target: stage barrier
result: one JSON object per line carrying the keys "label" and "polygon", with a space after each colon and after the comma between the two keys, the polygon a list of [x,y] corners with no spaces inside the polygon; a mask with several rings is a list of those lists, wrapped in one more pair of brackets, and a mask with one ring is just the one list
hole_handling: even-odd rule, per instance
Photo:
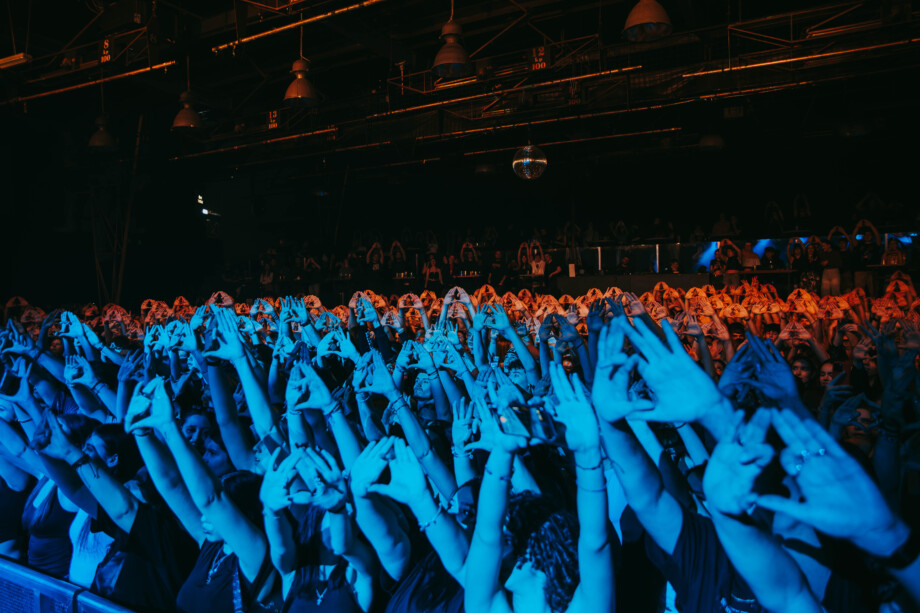
{"label": "stage barrier", "polygon": [[0,610],[4,613],[132,613],[131,610],[106,600],[82,588],[61,580],[55,579],[21,565],[11,560],[0,558]]}

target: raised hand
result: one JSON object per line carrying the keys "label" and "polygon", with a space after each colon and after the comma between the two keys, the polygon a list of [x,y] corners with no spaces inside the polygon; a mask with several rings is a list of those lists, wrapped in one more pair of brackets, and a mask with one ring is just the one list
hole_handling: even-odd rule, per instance
{"label": "raised hand", "polygon": [[454,449],[459,450],[463,449],[474,433],[478,422],[473,418],[473,402],[462,398],[452,405],[452,418],[451,431],[452,445]]}
{"label": "raised hand", "polygon": [[47,444],[41,449],[41,453],[49,457],[66,461],[70,464],[81,457],[82,452],[70,439],[71,432],[60,422],[58,417],[48,409],[44,414],[44,423],[48,433],[48,437]]}
{"label": "raised hand", "polygon": [[578,347],[583,341],[576,328],[563,317],[558,317],[557,320],[559,323],[559,334],[556,347],[559,352],[564,351]]}
{"label": "raised hand", "polygon": [[196,352],[199,348],[197,338],[190,324],[180,320],[175,320],[166,326],[165,331],[168,338],[168,346],[170,350],[177,351]]}
{"label": "raised hand", "polygon": [[635,327],[623,325],[624,332],[635,348],[645,358],[638,361],[637,366],[639,372],[655,396],[655,405],[652,409],[635,413],[636,417],[647,420],[681,422],[703,420],[711,417],[716,407],[724,407],[725,399],[708,376],[685,351],[678,337],[668,322],[663,322],[664,342],[639,319],[635,319]]}
{"label": "raised hand", "polygon": [[396,439],[392,437],[387,437],[376,441],[371,441],[353,462],[350,471],[350,478],[349,485],[354,498],[364,498],[372,493],[369,489],[380,477],[386,467]]}
{"label": "raised hand", "polygon": [[728,515],[740,515],[750,510],[758,497],[753,491],[754,482],[773,457],[774,453],[773,448],[764,440],[772,418],[769,409],[759,409],[748,422],[744,423],[744,411],[736,411],[732,418],[728,436],[723,437],[715,447],[704,474],[703,485],[707,503],[715,510]]}
{"label": "raised hand", "polygon": [[605,302],[603,298],[598,298],[591,302],[586,320],[589,331],[596,332],[600,332],[604,325]]}
{"label": "raised hand", "polygon": [[210,346],[206,347],[203,353],[206,357],[216,358],[231,361],[246,358],[246,351],[239,330],[237,317],[230,309],[222,308],[216,308],[212,315],[213,326]]}
{"label": "raised hand", "polygon": [[766,342],[748,333],[747,337],[751,350],[751,357],[755,362],[756,377],[745,382],[757,388],[766,396],[775,400],[779,405],[804,410],[798,391],[795,378],[788,364],[773,344]]}
{"label": "raised hand", "polygon": [[197,308],[189,320],[189,326],[192,331],[197,332],[206,325],[206,319],[208,316],[208,305],[202,305]]}
{"label": "raised hand", "polygon": [[[308,447],[301,450],[299,459],[295,464],[297,470],[309,490],[309,502],[328,510],[336,509],[342,507],[347,499],[347,486],[343,475],[334,457],[323,449],[316,449]],[[299,495],[296,500],[301,503],[307,502]]]}
{"label": "raised hand", "polygon": [[124,419],[124,428],[127,433],[135,433],[135,431],[150,428],[162,428],[172,423],[175,419],[172,402],[165,388],[165,380],[161,377],[155,377],[145,383],[139,384],[135,388]]}
{"label": "raised hand", "polygon": [[293,502],[294,496],[292,488],[299,477],[296,465],[302,456],[296,454],[290,455],[279,462],[279,457],[284,449],[279,446],[273,453],[270,460],[266,465],[266,469],[260,489],[260,499],[265,509],[275,513],[281,512]]}
{"label": "raised hand", "polygon": [[628,357],[623,348],[625,337],[624,326],[629,325],[624,317],[615,317],[602,329],[598,342],[598,358],[592,390],[592,396],[598,417],[610,423],[615,422],[633,412],[652,409],[655,405],[651,401],[632,397],[628,392],[631,373],[641,358],[637,353]]}
{"label": "raised hand", "polygon": [[316,372],[309,364],[302,362],[294,365],[289,376],[285,397],[287,411],[293,413],[299,413],[306,409],[321,410],[327,414],[335,405],[328,388]]}
{"label": "raised hand", "polygon": [[445,342],[438,345],[432,355],[432,357],[436,365],[460,374],[469,370],[458,350],[449,342]]}
{"label": "raised hand", "polygon": [[355,309],[356,318],[359,323],[366,323],[379,324],[379,317],[376,310],[370,300],[366,298],[360,298],[357,303]]}
{"label": "raised hand", "polygon": [[369,352],[370,357],[362,358],[360,373],[356,372],[353,382],[357,392],[377,393],[383,395],[392,400],[398,396],[398,391],[392,376],[387,369],[382,357],[375,349]]}
{"label": "raised hand", "polygon": [[793,500],[774,495],[759,496],[756,504],[771,510],[784,513],[831,536],[848,539],[861,548],[875,555],[889,555],[897,545],[898,537],[905,538],[907,529],[891,511],[876,485],[856,460],[813,420],[796,415],[793,411],[785,409],[772,412],[772,424],[787,446],[780,454],[781,465],[794,480],[802,495],[801,500]]}
{"label": "raised hand", "polygon": [[90,364],[85,358],[78,356],[68,356],[65,361],[64,376],[68,385],[74,385],[79,384],[88,387],[92,387],[97,381]]}
{"label": "raised hand", "polygon": [[388,462],[391,477],[388,484],[373,483],[368,486],[368,492],[387,496],[398,502],[409,505],[428,495],[428,486],[426,477],[422,467],[417,458],[402,439],[395,439],[393,445],[393,456]]}
{"label": "raised hand", "polygon": [[588,393],[576,375],[568,376],[561,365],[553,362],[550,366],[550,373],[554,392],[559,401],[556,407],[556,419],[566,426],[565,437],[569,449],[576,453],[581,453],[599,449],[600,443],[600,433],[595,414],[588,399]]}

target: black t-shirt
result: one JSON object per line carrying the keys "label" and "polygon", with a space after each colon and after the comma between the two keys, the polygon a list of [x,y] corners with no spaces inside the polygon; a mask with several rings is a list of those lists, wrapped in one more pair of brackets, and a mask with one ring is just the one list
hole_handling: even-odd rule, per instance
{"label": "black t-shirt", "polygon": [[140,611],[175,611],[176,596],[188,575],[196,557],[197,547],[194,541],[171,514],[157,511],[148,504],[139,504],[130,533],[126,533],[115,525],[100,508],[100,515],[93,523],[94,531],[104,531],[115,539],[106,556],[98,566],[92,588],[94,592],[104,597]]}
{"label": "black t-shirt", "polygon": [[757,603],[749,587],[732,565],[719,540],[711,520],[687,509],[683,509],[682,528],[673,552],[670,556],[649,537],[646,538],[646,548],[650,559],[660,570],[675,589],[677,606],[682,613],[766,613],[764,609]]}
{"label": "black t-shirt", "polygon": [[[175,602],[176,608],[182,613],[230,613],[243,610],[247,613],[259,613],[272,610],[280,610],[280,601],[264,606],[255,601],[253,592],[259,591],[273,579],[269,576],[274,572],[267,554],[255,582],[250,583],[240,570],[238,557],[232,553],[226,554],[223,550],[223,542],[209,542],[203,544],[194,567],[179,592]],[[280,596],[279,582],[275,581],[276,596]]]}
{"label": "black t-shirt", "polygon": [[854,270],[866,270],[866,266],[879,264],[880,260],[879,249],[875,244],[867,245],[860,243],[854,248]]}
{"label": "black t-shirt", "polygon": [[385,613],[462,613],[464,609],[464,590],[444,568],[437,554],[431,548],[427,540],[415,539],[412,543],[413,556],[406,574],[395,587],[389,590],[384,586],[382,591],[391,593],[385,609]]}
{"label": "black t-shirt", "polygon": [[325,511],[320,507],[312,505],[291,507],[292,514],[297,520],[297,528],[295,538],[297,545],[297,561],[298,567],[284,603],[283,613],[327,612],[332,613],[362,613],[361,608],[356,603],[352,588],[347,581],[346,572],[348,565],[343,558],[338,558],[328,577],[321,576],[319,564],[335,559],[323,542],[322,533],[322,522]]}

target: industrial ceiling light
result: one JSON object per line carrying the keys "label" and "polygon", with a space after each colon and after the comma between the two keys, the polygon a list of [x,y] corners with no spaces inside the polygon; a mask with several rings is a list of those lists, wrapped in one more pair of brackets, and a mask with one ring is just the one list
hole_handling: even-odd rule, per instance
{"label": "industrial ceiling light", "polygon": [[512,164],[513,169],[516,175],[521,178],[527,180],[533,180],[539,178],[545,170],[547,165],[547,160],[546,156],[542,150],[535,146],[530,144],[517,150],[514,156]]}
{"label": "industrial ceiling light", "polygon": [[199,114],[193,107],[194,97],[190,90],[189,59],[187,55],[187,89],[180,96],[179,100],[182,107],[174,118],[172,125],[172,130],[185,131],[200,128],[203,122]]}
{"label": "industrial ceiling light", "polygon": [[95,123],[97,129],[90,138],[88,145],[91,150],[99,152],[107,152],[116,150],[116,144],[114,138],[107,129],[107,123],[103,114],[96,118]]}
{"label": "industrial ceiling light", "polygon": [[105,115],[104,90],[104,81],[100,80],[100,106],[101,114],[95,119],[95,125],[97,129],[92,135],[88,143],[90,150],[96,152],[110,152],[116,150],[116,145],[115,140],[111,134],[107,129],[107,121]]}
{"label": "industrial ceiling light", "polygon": [[701,137],[698,145],[700,150],[712,152],[721,151],[725,146],[724,138],[720,135],[715,133],[708,133]]}
{"label": "industrial ceiling light", "polygon": [[438,52],[433,63],[432,71],[437,77],[445,79],[455,79],[467,76],[471,73],[469,56],[459,41],[462,36],[462,28],[459,23],[453,22],[454,10],[454,2],[451,0],[451,12],[449,20],[442,28],[440,38],[445,42]]}
{"label": "industrial ceiling light", "polygon": [[664,8],[655,0],[639,0],[628,15],[622,34],[623,38],[630,42],[650,42],[658,40],[670,34],[672,30],[671,22]]}
{"label": "industrial ceiling light", "polygon": [[306,74],[310,66],[309,62],[303,55],[303,28],[301,28],[300,41],[300,58],[293,63],[291,73],[295,75],[294,79],[288,87],[285,93],[283,101],[285,105],[300,107],[314,107],[318,105],[319,101],[319,96],[312,83],[307,77]]}

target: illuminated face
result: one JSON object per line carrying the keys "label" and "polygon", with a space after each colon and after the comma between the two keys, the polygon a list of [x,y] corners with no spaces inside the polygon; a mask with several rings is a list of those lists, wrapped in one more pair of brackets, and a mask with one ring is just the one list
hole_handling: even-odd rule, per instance
{"label": "illuminated face", "polygon": [[107,452],[105,443],[101,437],[94,432],[87,439],[83,446],[82,452],[94,460],[98,460],[110,467],[116,466],[118,461],[117,455],[112,455]]}
{"label": "illuminated face", "polygon": [[208,436],[204,442],[202,455],[202,459],[215,476],[220,477],[234,471],[234,468],[228,455],[218,443]]}
{"label": "illuminated face", "polygon": [[205,439],[209,437],[211,428],[210,423],[205,416],[197,414],[192,414],[185,419],[182,426],[182,433],[186,440],[202,454],[205,448]]}
{"label": "illuminated face", "polygon": [[805,360],[795,360],[792,365],[792,371],[794,376],[803,384],[809,383],[814,378],[814,371],[810,363]]}
{"label": "illuminated face", "polygon": [[505,589],[511,592],[513,601],[513,611],[543,611],[548,609],[545,600],[544,588],[546,583],[546,576],[544,572],[535,569],[531,561],[522,559],[518,561],[505,583]]}
{"label": "illuminated face", "polygon": [[825,387],[831,382],[835,375],[834,372],[834,368],[833,364],[823,364],[820,368],[819,377],[820,386]]}
{"label": "illuminated face", "polygon": [[858,445],[871,444],[877,436],[878,430],[878,426],[877,421],[870,410],[863,408],[857,409],[858,416],[856,420],[856,424],[846,426],[844,430],[844,440],[853,444]]}

